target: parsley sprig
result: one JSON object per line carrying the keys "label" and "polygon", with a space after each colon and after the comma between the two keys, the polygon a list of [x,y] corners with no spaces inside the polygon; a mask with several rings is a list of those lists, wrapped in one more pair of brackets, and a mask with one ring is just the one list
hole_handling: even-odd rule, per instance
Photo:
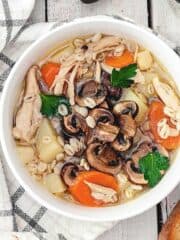
{"label": "parsley sprig", "polygon": [[64,96],[60,96],[50,95],[40,94],[41,99],[42,103],[41,108],[41,113],[44,115],[48,117],[52,116],[56,116],[61,115],[58,112],[58,107],[62,104],[66,105],[67,108],[70,113],[71,110],[69,100]]}
{"label": "parsley sprig", "polygon": [[113,69],[111,76],[111,84],[114,88],[115,87],[129,88],[134,82],[132,79],[136,74],[137,68],[137,64],[131,64],[127,66],[122,68],[119,70]]}
{"label": "parsley sprig", "polygon": [[139,162],[140,171],[144,174],[144,178],[147,180],[150,187],[153,187],[161,180],[162,176],[161,171],[163,170],[167,170],[169,166],[169,161],[167,157],[162,155],[157,151],[156,151],[148,153],[146,156],[145,156],[140,159]]}

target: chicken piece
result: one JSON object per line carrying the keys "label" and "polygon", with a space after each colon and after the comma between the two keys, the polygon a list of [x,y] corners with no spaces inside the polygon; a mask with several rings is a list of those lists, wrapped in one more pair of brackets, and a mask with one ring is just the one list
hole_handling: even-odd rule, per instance
{"label": "chicken piece", "polygon": [[40,93],[36,77],[37,72],[38,68],[37,66],[32,66],[29,70],[27,74],[25,85],[24,96],[22,100],[21,106],[19,108],[15,117],[15,125],[13,129],[13,133],[14,137],[21,140],[30,141],[35,133],[41,120],[42,116],[40,112],[41,104],[41,100],[39,94]]}
{"label": "chicken piece", "polygon": [[50,89],[55,95],[59,95],[63,93],[65,83],[67,82],[67,75],[71,70],[73,68],[74,64],[66,66],[63,65],[65,64],[62,64],[59,72],[58,75],[56,75],[55,79]]}
{"label": "chicken piece", "polygon": [[153,85],[158,95],[164,103],[167,106],[175,110],[176,111],[178,110],[180,106],[180,102],[177,96],[172,88],[166,83],[160,81],[158,77],[155,77],[153,80]]}
{"label": "chicken piece", "polygon": [[101,39],[97,42],[93,44],[93,50],[97,52],[105,48],[111,47],[119,45],[121,41],[120,37],[114,36],[108,36],[106,37],[105,37]]}
{"label": "chicken piece", "polygon": [[70,76],[68,83],[67,95],[68,95],[70,103],[72,106],[75,104],[75,93],[74,86],[75,88],[74,84],[76,76],[78,70],[79,64],[77,64],[74,68]]}
{"label": "chicken piece", "polygon": [[118,201],[118,198],[117,193],[114,189],[107,187],[105,187],[101,185],[96,184],[86,181],[84,181],[87,186],[88,186],[91,191],[91,196],[96,199],[99,200],[101,200],[105,203],[111,203],[109,202],[113,203]]}

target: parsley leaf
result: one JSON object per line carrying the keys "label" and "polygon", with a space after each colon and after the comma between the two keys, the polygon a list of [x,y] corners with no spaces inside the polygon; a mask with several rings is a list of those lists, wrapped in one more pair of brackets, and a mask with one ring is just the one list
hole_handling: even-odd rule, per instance
{"label": "parsley leaf", "polygon": [[144,178],[147,180],[150,187],[154,187],[161,179],[162,177],[161,170],[167,170],[169,166],[169,162],[168,158],[162,155],[157,151],[149,153],[148,154],[140,159],[139,162],[140,171],[144,174]]}
{"label": "parsley leaf", "polygon": [[131,78],[133,78],[136,74],[137,68],[137,64],[131,64],[127,66],[122,68],[119,70],[113,69],[111,76],[111,85],[114,87],[118,87],[127,88],[131,86],[134,82]]}
{"label": "parsley leaf", "polygon": [[46,116],[48,117],[52,116],[56,116],[61,115],[58,113],[58,109],[59,105],[63,104],[67,106],[68,112],[70,112],[70,105],[69,101],[65,96],[61,96],[49,95],[40,94],[41,99],[42,103],[41,108],[41,113]]}

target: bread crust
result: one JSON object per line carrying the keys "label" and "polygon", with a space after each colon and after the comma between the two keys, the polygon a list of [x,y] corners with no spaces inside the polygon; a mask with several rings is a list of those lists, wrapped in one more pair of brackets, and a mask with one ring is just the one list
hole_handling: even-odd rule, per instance
{"label": "bread crust", "polygon": [[180,240],[180,201],[179,201],[174,208],[172,212],[166,222],[163,226],[161,231],[159,235],[159,240]]}

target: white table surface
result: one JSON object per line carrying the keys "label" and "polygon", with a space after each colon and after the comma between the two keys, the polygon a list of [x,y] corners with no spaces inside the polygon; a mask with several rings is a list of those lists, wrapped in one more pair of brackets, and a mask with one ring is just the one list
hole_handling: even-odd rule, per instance
{"label": "white table surface", "polygon": [[[36,4],[30,20],[34,23],[42,21],[56,21],[56,20],[64,22],[71,20],[77,17],[88,16],[100,14],[111,14],[115,15],[122,14],[132,19],[136,22],[142,25],[148,26],[153,28],[172,41],[173,41],[180,46],[180,3],[178,3],[174,0],[99,0],[98,2],[91,4],[84,4],[79,0],[36,0]],[[180,198],[180,184],[171,194],[158,205],[138,216],[118,223],[114,228],[100,236],[97,240],[157,240],[158,232],[161,228],[162,224],[166,219],[174,205]]]}

